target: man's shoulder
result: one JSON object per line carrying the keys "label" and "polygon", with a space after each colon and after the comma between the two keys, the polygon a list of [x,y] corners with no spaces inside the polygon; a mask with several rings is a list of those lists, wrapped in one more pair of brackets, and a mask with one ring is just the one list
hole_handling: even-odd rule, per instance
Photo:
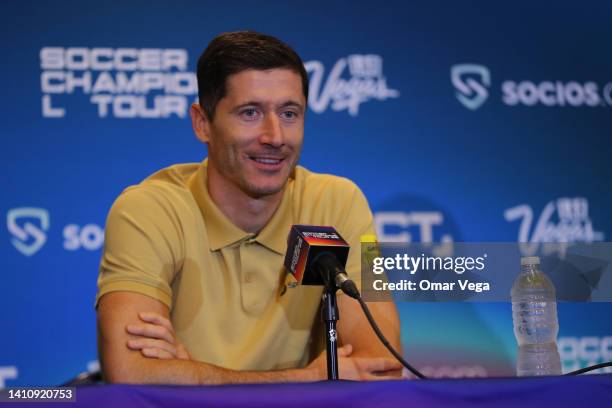
{"label": "man's shoulder", "polygon": [[332,225],[347,239],[359,239],[360,234],[370,230],[372,223],[372,214],[365,196],[356,183],[346,177],[312,172],[300,166],[295,173],[293,193],[293,211],[295,223],[314,225]]}
{"label": "man's shoulder", "polygon": [[352,194],[356,191],[360,191],[355,182],[345,177],[324,173],[319,173],[311,171],[301,166],[297,166],[295,172],[295,184],[296,188],[310,192],[322,192],[342,194]]}
{"label": "man's shoulder", "polygon": [[357,212],[365,214],[369,212],[369,208],[367,200],[362,192],[355,182],[345,177],[335,175],[312,172],[302,167],[297,167],[295,173],[293,191],[293,195],[294,205],[302,212],[306,214],[335,214],[339,217],[343,217],[349,212]]}
{"label": "man's shoulder", "polygon": [[144,179],[139,185],[157,185],[163,187],[170,187],[187,188],[187,184],[190,177],[196,173],[202,163],[179,163],[159,170]]}
{"label": "man's shoulder", "polygon": [[170,192],[180,190],[188,190],[188,181],[198,170],[200,163],[182,163],[172,165],[157,171],[147,177],[139,183],[127,187],[122,194],[133,191],[156,191],[160,192],[165,191]]}
{"label": "man's shoulder", "polygon": [[187,163],[183,164],[176,164],[162,169],[152,174],[137,184],[126,187],[114,202],[113,209],[121,208],[136,211],[154,211],[158,209],[181,206],[181,203],[188,204],[193,200],[188,184],[190,177],[197,172],[200,163]]}

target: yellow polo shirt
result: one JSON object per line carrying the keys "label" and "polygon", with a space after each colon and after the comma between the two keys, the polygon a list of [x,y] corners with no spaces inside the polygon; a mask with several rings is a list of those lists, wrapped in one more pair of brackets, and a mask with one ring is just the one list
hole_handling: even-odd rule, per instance
{"label": "yellow polo shirt", "polygon": [[314,173],[297,166],[286,186],[281,203],[269,222],[258,234],[247,233],[236,226],[224,215],[212,200],[206,188],[207,167],[204,163],[178,164],[159,171],[137,185],[129,187],[117,198],[108,215],[104,251],[100,267],[96,305],[101,296],[112,291],[132,291],[152,297],[167,305],[178,337],[188,349],[194,359],[237,370],[268,370],[306,366],[310,358],[312,335],[320,323],[319,310],[322,287],[286,285],[292,279],[283,266],[287,244],[286,239],[292,224],[334,226],[351,246],[346,270],[360,286],[360,236],[374,233],[373,218],[365,197],[356,185],[347,179],[334,176]]}

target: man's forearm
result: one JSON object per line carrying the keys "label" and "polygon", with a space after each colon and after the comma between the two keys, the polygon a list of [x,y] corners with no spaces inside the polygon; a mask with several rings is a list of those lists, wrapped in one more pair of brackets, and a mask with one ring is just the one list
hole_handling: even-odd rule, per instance
{"label": "man's forearm", "polygon": [[155,384],[211,384],[244,383],[289,382],[304,382],[321,380],[320,375],[316,369],[311,368],[291,369],[271,371],[236,371],[205,363],[187,360],[162,360],[139,358],[128,366],[120,367],[103,367],[105,380],[112,383]]}

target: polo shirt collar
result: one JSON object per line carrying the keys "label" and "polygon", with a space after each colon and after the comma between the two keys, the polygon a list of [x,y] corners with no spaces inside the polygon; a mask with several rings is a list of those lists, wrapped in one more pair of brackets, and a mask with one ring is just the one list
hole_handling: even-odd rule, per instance
{"label": "polo shirt collar", "polygon": [[217,206],[211,198],[207,188],[207,158],[200,165],[197,171],[189,179],[188,186],[201,212],[206,228],[210,250],[214,251],[246,239],[253,238],[260,244],[281,255],[285,253],[287,245],[286,238],[293,221],[290,196],[293,190],[293,175],[288,181],[279,206],[268,223],[257,235],[243,231],[227,218]]}
{"label": "polo shirt collar", "polygon": [[293,194],[294,180],[292,174],[285,186],[281,202],[270,220],[259,233],[256,237],[257,242],[265,246],[271,250],[279,254],[284,255],[287,248],[287,237],[293,223],[293,215],[292,211],[291,198]]}
{"label": "polo shirt collar", "polygon": [[190,178],[188,182],[188,186],[201,212],[207,232],[208,239],[210,250],[215,251],[235,243],[252,235],[244,231],[231,222],[221,211],[213,201],[207,189],[207,158],[200,165],[197,171]]}

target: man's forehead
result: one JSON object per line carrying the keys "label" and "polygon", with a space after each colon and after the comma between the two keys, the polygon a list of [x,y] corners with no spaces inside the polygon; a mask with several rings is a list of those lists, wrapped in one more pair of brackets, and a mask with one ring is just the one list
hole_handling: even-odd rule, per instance
{"label": "man's forehead", "polygon": [[291,100],[301,104],[305,102],[303,94],[301,76],[293,70],[286,68],[274,68],[276,69],[262,70],[248,69],[229,76],[226,83],[226,93],[225,97],[232,103],[243,103],[246,101],[256,100],[263,103],[270,102],[279,102],[284,103]]}

